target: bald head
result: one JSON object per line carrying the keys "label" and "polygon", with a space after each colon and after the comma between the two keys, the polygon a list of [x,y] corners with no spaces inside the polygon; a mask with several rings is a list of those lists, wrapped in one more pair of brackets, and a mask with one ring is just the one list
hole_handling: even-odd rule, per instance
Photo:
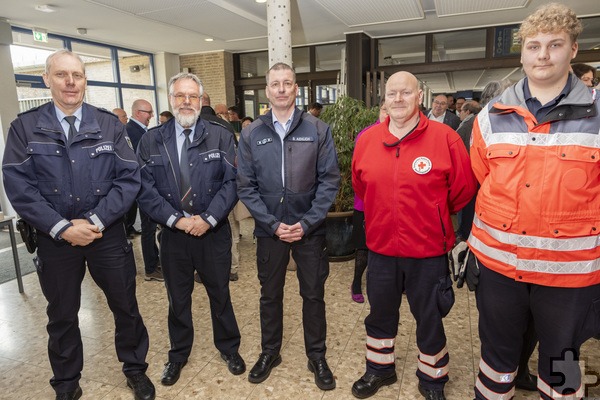
{"label": "bald head", "polygon": [[127,113],[121,108],[114,108],[112,111],[119,119],[123,124],[127,124],[128,118]]}
{"label": "bald head", "polygon": [[133,102],[132,107],[132,117],[139,122],[146,126],[148,126],[151,118],[154,114],[152,106],[149,102],[143,99],[138,99]]}
{"label": "bald head", "polygon": [[203,92],[202,97],[202,106],[211,106],[211,103],[209,95],[205,92]]}
{"label": "bald head", "polygon": [[404,71],[400,71],[392,75],[388,80],[386,84],[385,103],[385,107],[390,118],[394,123],[402,125],[417,120],[419,113],[419,105],[422,99],[422,90],[419,89],[419,83],[416,77],[410,73]]}

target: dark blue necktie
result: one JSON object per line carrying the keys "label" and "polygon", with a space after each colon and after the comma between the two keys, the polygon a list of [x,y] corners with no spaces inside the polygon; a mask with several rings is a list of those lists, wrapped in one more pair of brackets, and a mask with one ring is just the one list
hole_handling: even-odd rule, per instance
{"label": "dark blue necktie", "polygon": [[73,140],[76,134],[77,134],[77,130],[75,126],[76,116],[65,116],[64,119],[68,122],[69,126],[69,129],[67,141],[70,144]]}
{"label": "dark blue necktie", "polygon": [[180,189],[181,201],[183,210],[189,214],[193,214],[193,202],[191,196],[190,171],[190,165],[187,152],[190,145],[190,137],[191,129],[184,129],[183,132],[185,139],[181,147],[180,164],[180,183],[181,181]]}

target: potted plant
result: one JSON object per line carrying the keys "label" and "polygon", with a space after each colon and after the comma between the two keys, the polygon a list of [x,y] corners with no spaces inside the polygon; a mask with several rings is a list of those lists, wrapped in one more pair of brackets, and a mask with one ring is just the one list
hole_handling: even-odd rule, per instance
{"label": "potted plant", "polygon": [[352,186],[352,178],[351,165],[356,135],[366,127],[376,122],[379,115],[378,107],[367,108],[363,101],[346,96],[340,96],[335,104],[327,106],[321,115],[321,119],[330,126],[337,153],[341,178],[339,191],[327,219],[327,244],[331,260],[352,259],[354,252],[354,246],[352,242],[352,219],[354,199],[354,192]]}

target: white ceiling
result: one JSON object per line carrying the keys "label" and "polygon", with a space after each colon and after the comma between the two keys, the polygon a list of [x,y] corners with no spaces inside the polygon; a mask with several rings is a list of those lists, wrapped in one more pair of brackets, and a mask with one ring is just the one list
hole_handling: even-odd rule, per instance
{"label": "white ceiling", "polygon": [[[259,4],[252,0],[46,0],[3,0],[0,16],[6,18],[11,25],[29,28],[41,28],[53,33],[155,53],[165,52],[183,54],[222,50],[237,52],[267,49],[267,27],[266,4]],[[546,1],[538,0],[291,0],[292,40],[294,46],[344,41],[346,32],[363,32],[374,38],[517,23]],[[469,89],[477,87],[477,81],[487,81],[490,76],[509,76],[513,71],[496,70],[495,74],[489,71],[454,73],[449,77],[444,74],[430,74],[431,88],[435,81],[451,81],[456,89]],[[580,17],[600,15],[599,0],[570,0],[568,3]],[[35,10],[35,5],[50,4],[56,12],[46,13]],[[87,28],[87,35],[78,35],[77,28]],[[204,40],[209,37],[215,40],[209,43]]]}

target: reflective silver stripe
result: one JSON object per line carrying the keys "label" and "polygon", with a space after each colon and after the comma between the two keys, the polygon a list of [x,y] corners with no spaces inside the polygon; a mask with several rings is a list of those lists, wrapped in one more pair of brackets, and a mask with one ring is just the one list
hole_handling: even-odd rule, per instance
{"label": "reflective silver stripe", "polygon": [[423,353],[419,351],[419,359],[424,362],[432,366],[433,366],[448,353],[446,345],[440,352],[435,355],[428,355]]}
{"label": "reflective silver stripe", "polygon": [[428,365],[419,360],[418,363],[418,368],[420,371],[433,378],[440,378],[447,375],[449,371],[449,367],[450,366],[446,365],[442,367],[435,368]]}
{"label": "reflective silver stripe", "polygon": [[53,226],[49,233],[54,239],[58,239],[57,236],[59,231],[69,224],[69,221],[65,219],[63,219]]}
{"label": "reflective silver stripe", "polygon": [[515,391],[514,386],[510,391],[506,393],[498,393],[494,392],[486,387],[484,385],[478,377],[476,383],[476,388],[481,392],[486,399],[491,400],[509,400],[513,398]]}
{"label": "reflective silver stripe", "polygon": [[211,224],[213,228],[217,225],[218,221],[211,215],[207,217],[207,221]]}
{"label": "reflective silver stripe", "polygon": [[97,226],[101,233],[105,228],[105,227],[97,215],[98,214],[91,214],[89,217],[93,224]]}
{"label": "reflective silver stripe", "polygon": [[375,349],[390,348],[394,347],[395,343],[395,339],[394,338],[390,339],[378,339],[367,336],[367,339],[366,344],[370,347]]}
{"label": "reflective silver stripe", "polygon": [[487,147],[494,144],[512,144],[520,146],[537,146],[541,147],[558,146],[564,146],[568,145],[581,146],[596,148],[600,148],[600,136],[582,132],[556,132],[552,134],[540,133],[516,132],[492,132],[488,109],[485,106],[478,115],[480,130],[483,139]]}
{"label": "reflective silver stripe", "polygon": [[171,215],[167,221],[166,225],[171,228],[175,228],[174,227],[173,223],[174,224],[177,217],[176,215]]}
{"label": "reflective silver stripe", "polygon": [[381,353],[378,353],[369,349],[367,349],[366,354],[366,359],[377,364],[393,364],[395,360],[395,356],[394,353],[385,354]]}
{"label": "reflective silver stripe", "polygon": [[490,379],[495,382],[504,384],[508,383],[512,383],[517,373],[517,370],[510,372],[505,373],[497,372],[481,359],[480,360],[479,367],[481,372],[487,376]]}
{"label": "reflective silver stripe", "polygon": [[584,395],[584,390],[582,385],[580,383],[580,386],[576,393],[565,395],[560,394],[552,389],[548,384],[541,379],[537,378],[537,385],[538,389],[553,399],[576,400],[581,399]]}
{"label": "reflective silver stripe", "polygon": [[600,259],[566,262],[562,261],[558,262],[554,261],[517,259],[516,254],[496,249],[488,246],[478,239],[472,233],[468,241],[470,246],[474,249],[493,259],[513,267],[520,271],[525,271],[552,274],[588,274],[600,270]]}
{"label": "reflective silver stripe", "polygon": [[600,246],[600,235],[574,238],[552,238],[532,236],[522,235],[514,233],[506,232],[494,228],[481,221],[475,214],[473,224],[499,242],[524,248],[530,248],[555,251],[572,251],[589,250],[594,249]]}

